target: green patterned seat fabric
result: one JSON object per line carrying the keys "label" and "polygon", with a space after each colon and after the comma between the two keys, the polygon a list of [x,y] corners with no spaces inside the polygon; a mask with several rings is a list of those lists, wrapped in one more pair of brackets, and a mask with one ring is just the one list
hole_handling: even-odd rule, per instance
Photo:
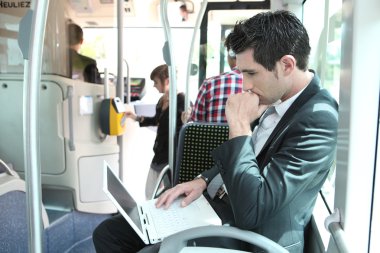
{"label": "green patterned seat fabric", "polygon": [[210,168],[214,165],[214,161],[211,156],[211,151],[228,139],[229,133],[227,124],[213,123],[188,123],[183,126],[180,134],[178,155],[177,160],[179,164],[179,170],[177,165],[178,183],[189,181],[193,179],[203,171]]}

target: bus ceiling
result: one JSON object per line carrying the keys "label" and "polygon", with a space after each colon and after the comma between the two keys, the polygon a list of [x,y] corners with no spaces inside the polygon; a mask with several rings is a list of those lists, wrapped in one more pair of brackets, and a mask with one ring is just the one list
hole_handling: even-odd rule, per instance
{"label": "bus ceiling", "polygon": [[[116,20],[116,8],[118,4],[118,0],[67,0],[68,4],[66,10],[68,17],[83,27],[115,27],[117,23]],[[123,6],[125,24],[129,26],[141,26],[160,25],[159,10],[160,0],[147,0],[141,1],[127,0],[122,2]],[[206,12],[210,10],[231,10],[235,9],[246,10],[259,9],[282,8],[287,5],[301,5],[305,0],[209,0]],[[179,9],[180,5],[185,5],[189,14],[199,11],[202,0],[168,0],[168,4],[169,14],[171,9]]]}

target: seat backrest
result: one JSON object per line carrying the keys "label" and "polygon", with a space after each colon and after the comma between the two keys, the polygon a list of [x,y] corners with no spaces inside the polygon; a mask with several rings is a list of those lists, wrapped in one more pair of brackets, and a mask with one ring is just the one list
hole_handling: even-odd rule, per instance
{"label": "seat backrest", "polygon": [[[15,203],[18,207],[13,210],[9,210],[12,216],[17,219],[17,215],[14,215],[13,211],[20,211],[20,204],[26,208],[26,198],[25,194],[26,190],[25,180],[21,179],[17,172],[9,166],[4,161],[0,159],[0,198],[1,196],[0,205],[0,210],[5,210],[6,206],[14,207]],[[42,216],[44,228],[49,227],[49,221],[46,209],[42,206]],[[12,194],[15,198],[11,199]],[[2,218],[7,219],[6,217],[0,217]],[[5,199],[9,199],[9,201]]]}
{"label": "seat backrest", "polygon": [[190,122],[183,125],[180,131],[178,143],[176,162],[174,173],[174,178],[173,185],[191,180],[205,170],[209,169],[214,165],[214,161],[211,155],[211,151],[228,139],[229,131],[228,125],[223,123],[212,123]]}
{"label": "seat backrest", "polygon": [[[0,208],[1,212],[0,219],[0,247],[3,252],[28,252],[28,244],[27,215],[26,196],[25,189],[26,191],[25,183],[13,169],[0,159]],[[49,225],[48,217],[45,209],[42,210],[44,227]]]}
{"label": "seat backrest", "polygon": [[[29,252],[28,237],[27,200],[25,190],[25,183],[13,169],[0,159],[0,252]],[[97,225],[105,219],[110,217],[106,214],[94,214],[75,211],[67,212],[51,223],[49,222],[46,210],[42,205],[42,217],[44,228],[44,252],[95,252],[91,236],[93,231]]]}

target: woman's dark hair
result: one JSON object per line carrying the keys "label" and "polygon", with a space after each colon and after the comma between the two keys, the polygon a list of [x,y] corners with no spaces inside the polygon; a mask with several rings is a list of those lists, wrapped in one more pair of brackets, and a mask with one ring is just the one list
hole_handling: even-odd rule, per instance
{"label": "woman's dark hair", "polygon": [[150,79],[152,80],[157,77],[159,78],[162,83],[166,80],[165,79],[169,78],[169,75],[168,66],[165,64],[157,66],[153,71],[152,71],[150,75]]}
{"label": "woman's dark hair", "polygon": [[237,54],[251,48],[253,49],[253,59],[258,63],[264,66],[267,70],[271,71],[275,68],[275,63],[285,55],[290,55],[294,56],[297,62],[297,67],[302,70],[307,70],[310,51],[309,38],[306,29],[298,18],[290,11],[281,11],[260,13],[246,20],[237,22],[233,30],[226,39],[225,43],[226,49],[231,49]]}

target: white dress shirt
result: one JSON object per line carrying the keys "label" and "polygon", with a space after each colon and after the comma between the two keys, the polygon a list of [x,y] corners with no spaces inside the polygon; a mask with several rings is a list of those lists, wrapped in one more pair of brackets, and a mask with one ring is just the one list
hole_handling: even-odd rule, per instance
{"label": "white dress shirt", "polygon": [[298,97],[306,87],[300,91],[296,94],[290,98],[283,102],[279,101],[270,106],[263,114],[263,115],[260,119],[259,124],[255,128],[252,134],[252,137],[254,142],[254,146],[256,157],[259,153],[267,140],[282,117],[292,104]]}

